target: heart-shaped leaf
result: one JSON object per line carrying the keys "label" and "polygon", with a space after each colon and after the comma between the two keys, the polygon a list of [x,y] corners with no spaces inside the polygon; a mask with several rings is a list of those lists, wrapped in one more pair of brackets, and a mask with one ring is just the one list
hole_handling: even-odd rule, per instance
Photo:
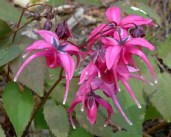
{"label": "heart-shaped leaf", "polygon": [[21,137],[23,133],[23,132],[27,125],[30,119],[33,109],[33,105],[34,105],[32,93],[28,88],[24,89],[23,93],[19,88],[17,84],[11,82],[6,85],[3,94],[3,98],[2,96],[4,106],[9,117],[12,123],[17,135],[17,137]]}
{"label": "heart-shaped leaf", "polygon": [[44,116],[48,126],[49,126],[49,128],[53,134],[57,137],[66,137],[68,136],[69,128],[69,122],[66,111],[64,107],[60,105],[56,106],[55,101],[53,100],[48,100],[45,105],[44,108]]}
{"label": "heart-shaped leaf", "polygon": [[6,64],[14,59],[19,56],[20,52],[20,49],[19,48],[15,46],[11,46],[10,48],[5,49],[1,49],[0,52],[0,67]]}

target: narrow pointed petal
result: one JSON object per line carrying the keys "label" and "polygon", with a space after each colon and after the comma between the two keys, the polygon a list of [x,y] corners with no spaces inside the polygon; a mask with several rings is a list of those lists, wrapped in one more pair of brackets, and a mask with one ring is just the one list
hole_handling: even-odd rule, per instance
{"label": "narrow pointed petal", "polygon": [[96,97],[96,101],[108,111],[108,117],[107,118],[104,126],[107,126],[111,118],[111,115],[113,112],[112,106],[106,101],[100,97]]}
{"label": "narrow pointed petal", "polygon": [[127,46],[139,46],[147,48],[150,50],[154,50],[155,48],[153,45],[143,38],[134,38],[132,39],[131,39],[124,44]]}
{"label": "narrow pointed petal", "polygon": [[127,90],[127,91],[130,95],[138,107],[139,108],[141,108],[141,106],[134,94],[134,93],[129,85],[125,80],[121,80]]}
{"label": "narrow pointed petal", "polygon": [[39,30],[35,32],[38,34],[49,43],[52,44],[53,44],[53,40],[52,42],[53,38],[56,40],[57,44],[59,44],[59,39],[56,34],[50,31],[44,30]]}
{"label": "narrow pointed petal", "polygon": [[63,105],[67,103],[66,102],[68,95],[70,83],[70,82],[71,81],[66,79],[66,88],[63,101]]}
{"label": "narrow pointed petal", "polygon": [[118,110],[127,122],[129,125],[132,125],[132,123],[129,119],[124,112],[117,99],[114,93],[111,97]]}
{"label": "narrow pointed petal", "polygon": [[18,81],[17,80],[19,76],[27,65],[33,60],[42,56],[47,56],[45,55],[51,54],[47,51],[42,51],[44,52],[38,52],[29,57],[22,65],[18,71],[14,79],[14,81]]}
{"label": "narrow pointed petal", "polygon": [[64,53],[58,53],[58,56],[60,60],[61,64],[63,67],[65,71],[66,79],[71,80],[72,77],[74,73],[75,67],[74,59],[69,55]]}
{"label": "narrow pointed petal", "polygon": [[153,86],[153,83],[152,83],[148,81],[144,78],[140,76],[134,74],[130,74],[130,77],[133,78],[140,80],[152,86]]}
{"label": "narrow pointed petal", "polygon": [[82,98],[83,99],[80,95],[79,97],[75,98],[72,102],[70,107],[68,111],[69,111],[69,115],[71,124],[74,129],[76,128],[72,117],[72,113],[74,109],[78,103],[82,102]]}
{"label": "narrow pointed petal", "polygon": [[106,64],[108,69],[110,70],[114,64],[115,63],[117,63],[120,57],[120,55],[121,47],[119,46],[111,46],[109,47],[108,47],[105,54]]}
{"label": "narrow pointed petal", "polygon": [[141,56],[141,59],[145,62],[149,69],[155,81],[157,80],[156,76],[155,75],[154,70],[148,59],[143,52],[137,49],[132,49],[128,51],[131,52],[131,53],[139,56],[140,58]]}
{"label": "narrow pointed petal", "polygon": [[108,8],[106,12],[106,15],[109,21],[113,21],[117,23],[118,25],[121,19],[121,11],[119,7],[114,6],[112,7]]}
{"label": "narrow pointed petal", "polygon": [[151,25],[152,21],[152,19],[145,18],[141,16],[135,15],[131,15],[127,16],[121,20],[120,24],[118,24],[124,28],[136,27],[135,26],[134,24],[139,25]]}
{"label": "narrow pointed petal", "polygon": [[34,50],[39,50],[44,49],[53,48],[53,46],[50,46],[52,45],[43,40],[38,40],[36,41],[31,45],[26,48],[26,52]]}

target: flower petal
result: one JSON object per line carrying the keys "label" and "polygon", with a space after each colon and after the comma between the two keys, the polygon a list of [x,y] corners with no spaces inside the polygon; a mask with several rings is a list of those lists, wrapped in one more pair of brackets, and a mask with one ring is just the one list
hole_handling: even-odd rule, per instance
{"label": "flower petal", "polygon": [[73,128],[75,129],[76,128],[72,117],[72,113],[75,107],[78,103],[82,102],[82,98],[83,99],[80,95],[79,97],[76,97],[72,102],[70,107],[68,111],[69,111],[70,122],[71,122]]}
{"label": "flower petal", "polygon": [[52,45],[43,40],[38,40],[36,41],[31,45],[26,48],[26,52],[29,52],[35,50],[39,50],[43,49],[54,48],[51,46]]}
{"label": "flower petal", "polygon": [[156,48],[154,46],[145,39],[143,38],[135,38],[131,39],[125,43],[125,46],[139,46],[147,48],[150,50],[154,50]]}
{"label": "flower petal", "polygon": [[119,7],[114,6],[112,7],[108,8],[106,12],[106,15],[109,21],[113,21],[117,23],[118,25],[121,19],[121,11]]}
{"label": "flower petal", "polygon": [[131,15],[127,16],[121,20],[120,24],[119,25],[126,29],[126,28],[135,27],[135,25],[133,24],[140,25],[150,25],[151,24],[153,20],[151,19],[145,18],[141,16],[135,15]]}
{"label": "flower petal", "polygon": [[44,52],[38,52],[30,56],[22,65],[18,71],[14,79],[14,81],[18,81],[17,80],[19,76],[27,65],[33,60],[37,58],[42,56],[46,56],[52,52],[46,51],[42,51]]}
{"label": "flower petal", "polygon": [[39,30],[35,32],[38,34],[49,43],[52,44],[53,44],[53,39],[55,39],[57,43],[58,46],[59,44],[59,39],[56,34],[50,31],[44,30]]}
{"label": "flower petal", "polygon": [[109,37],[102,37],[101,40],[102,43],[106,45],[104,46],[120,46],[117,44],[119,44],[116,39]]}
{"label": "flower petal", "polygon": [[122,79],[121,80],[123,84],[127,90],[127,91],[130,95],[138,107],[139,108],[141,108],[141,106],[136,97],[134,94],[134,93],[129,85],[126,80]]}
{"label": "flower petal", "polygon": [[141,57],[141,59],[145,62],[149,69],[156,83],[157,79],[155,75],[154,70],[148,59],[143,52],[137,49],[133,49],[133,48],[128,51],[131,53],[137,55],[140,57]]}
{"label": "flower petal", "polygon": [[111,46],[109,47],[108,47],[105,54],[106,64],[108,69],[110,70],[114,64],[115,63],[117,63],[120,57],[120,55],[121,47],[119,46]]}
{"label": "flower petal", "polygon": [[110,120],[111,116],[111,115],[113,112],[112,106],[106,101],[100,97],[97,96],[96,99],[96,101],[108,111],[108,117],[107,118],[104,126],[107,126]]}
{"label": "flower petal", "polygon": [[87,98],[85,102],[86,112],[87,117],[89,121],[92,125],[95,123],[96,119],[98,106],[97,105],[94,97],[92,96],[91,96]]}
{"label": "flower petal", "polygon": [[68,54],[63,53],[59,52],[58,55],[58,56],[60,60],[61,64],[63,67],[65,71],[66,79],[71,80],[71,79],[73,75],[75,70],[75,66],[74,59]]}

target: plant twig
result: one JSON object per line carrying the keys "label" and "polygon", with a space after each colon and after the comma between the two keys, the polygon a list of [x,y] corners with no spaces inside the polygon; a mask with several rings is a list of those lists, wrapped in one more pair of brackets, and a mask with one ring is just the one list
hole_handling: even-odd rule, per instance
{"label": "plant twig", "polygon": [[42,100],[41,101],[35,109],[32,114],[32,116],[30,120],[23,133],[22,137],[24,137],[26,135],[27,131],[29,128],[31,124],[31,123],[38,111],[43,105],[46,101],[49,96],[54,89],[59,83],[62,79],[62,77],[63,69],[61,68],[60,74],[58,79],[57,80],[52,86],[49,90],[49,91],[44,94],[46,95],[44,95]]}

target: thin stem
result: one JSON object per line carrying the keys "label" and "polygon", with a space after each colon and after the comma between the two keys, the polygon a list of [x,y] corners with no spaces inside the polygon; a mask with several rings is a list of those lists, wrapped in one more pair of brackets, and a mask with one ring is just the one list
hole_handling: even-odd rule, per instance
{"label": "thin stem", "polygon": [[[109,23],[105,24],[105,26],[102,27],[103,28],[89,39],[88,39],[88,41],[86,42],[78,48],[83,48],[86,44],[88,44],[90,41],[93,40],[96,36],[98,36],[98,35],[106,32],[114,28],[109,28],[110,29],[104,30],[108,25],[110,25],[110,24],[114,24],[115,28],[117,25],[115,22],[109,22]],[[104,31],[103,30],[104,30]],[[98,38],[97,38],[98,39]]]}
{"label": "thin stem", "polygon": [[49,90],[49,91],[44,94],[46,95],[44,95],[42,100],[41,101],[38,105],[33,112],[32,116],[28,124],[23,133],[22,137],[24,137],[26,135],[27,131],[29,128],[31,124],[31,123],[38,111],[43,105],[46,101],[49,96],[54,89],[59,83],[62,79],[62,77],[63,69],[61,68],[60,74],[58,79],[57,80],[52,86]]}
{"label": "thin stem", "polygon": [[[23,9],[21,14],[17,25],[17,29],[19,28],[21,21],[25,11],[25,9]],[[14,34],[12,42],[14,43],[15,37],[16,37],[17,31],[14,33]]]}

